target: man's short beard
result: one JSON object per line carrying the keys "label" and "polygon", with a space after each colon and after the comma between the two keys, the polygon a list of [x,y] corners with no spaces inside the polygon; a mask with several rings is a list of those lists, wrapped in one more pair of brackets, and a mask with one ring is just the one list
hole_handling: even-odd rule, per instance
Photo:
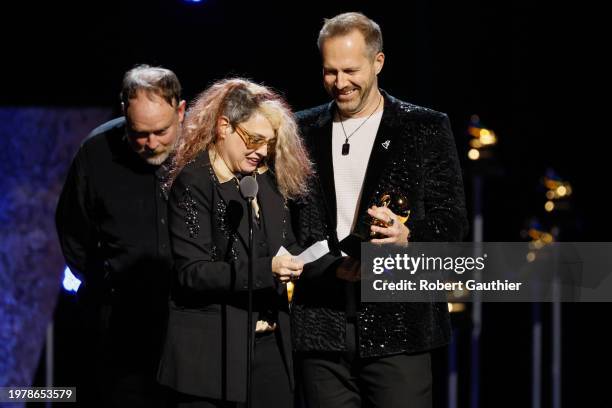
{"label": "man's short beard", "polygon": [[170,153],[170,150],[166,150],[160,154],[153,156],[147,157],[143,157],[146,162],[151,165],[158,166],[162,164],[168,157]]}
{"label": "man's short beard", "polygon": [[178,143],[181,133],[181,128],[179,127],[177,134],[173,142],[170,146],[167,146],[163,152],[154,156],[149,156],[147,157],[141,154],[141,157],[149,164],[154,166],[158,166],[164,163],[168,158],[174,151],[178,145]]}
{"label": "man's short beard", "polygon": [[[342,114],[346,114],[348,116],[355,113],[356,108],[360,106],[359,105],[360,101],[356,101],[358,102],[353,106],[350,105],[354,103],[353,101],[349,102],[340,102],[336,101],[336,105]],[[351,109],[348,108],[353,108]]]}

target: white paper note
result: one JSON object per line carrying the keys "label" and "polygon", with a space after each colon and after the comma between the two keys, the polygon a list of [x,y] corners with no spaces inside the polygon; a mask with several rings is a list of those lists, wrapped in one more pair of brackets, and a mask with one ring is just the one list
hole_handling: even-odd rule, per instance
{"label": "white paper note", "polygon": [[[301,261],[305,264],[315,261],[329,252],[329,249],[327,241],[323,240],[312,245],[307,249],[294,258]],[[280,256],[285,255],[291,253],[286,249],[282,245],[275,256]]]}

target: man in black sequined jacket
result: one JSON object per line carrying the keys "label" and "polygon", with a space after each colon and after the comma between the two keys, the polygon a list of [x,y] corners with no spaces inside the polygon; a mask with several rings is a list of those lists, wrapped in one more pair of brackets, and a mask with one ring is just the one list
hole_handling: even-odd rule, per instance
{"label": "man in black sequined jacket", "polygon": [[[467,225],[461,170],[448,118],[445,114],[401,101],[377,88],[377,76],[384,62],[380,29],[376,23],[359,13],[345,13],[326,21],[319,35],[319,45],[323,63],[324,85],[334,100],[327,104],[297,113],[298,122],[318,175],[312,180],[310,196],[292,206],[292,220],[298,242],[305,247],[325,239],[331,249],[329,254],[306,266],[293,295],[292,316],[294,346],[298,358],[307,407],[322,407],[430,407],[432,403],[430,350],[447,344],[451,338],[447,303],[366,303],[359,300],[359,260],[342,255],[339,243],[350,232],[369,237],[369,216],[387,222],[388,227],[370,227],[381,235],[380,244],[414,241],[458,241],[464,237]],[[411,208],[410,218],[403,224],[389,208],[374,207],[383,191],[405,195]],[[367,149],[364,161],[350,158],[365,153],[359,149]]]}

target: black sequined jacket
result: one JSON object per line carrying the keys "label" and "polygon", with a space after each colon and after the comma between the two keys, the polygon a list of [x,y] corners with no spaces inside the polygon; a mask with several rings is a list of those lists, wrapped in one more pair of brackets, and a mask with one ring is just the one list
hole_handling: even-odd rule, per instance
{"label": "black sequined jacket", "polygon": [[[331,146],[331,139],[334,105],[331,103],[297,113],[300,129],[316,169],[317,177],[313,178],[309,197],[292,204],[292,220],[298,243],[305,247],[320,240],[327,240],[331,253],[315,262],[307,265],[295,289],[292,307],[292,326],[295,351],[345,351],[345,336],[347,317],[347,293],[351,292],[357,297],[356,320],[359,353],[363,358],[406,352],[420,352],[447,344],[450,338],[449,316],[446,303],[365,303],[358,300],[358,286],[335,278],[335,270],[341,258],[336,233],[336,204]],[[467,230],[465,202],[461,171],[454,141],[448,118],[445,114],[398,100],[383,91],[384,111],[369,161],[357,214],[362,218],[356,225],[366,225],[367,208],[374,204],[382,192],[402,192],[411,205],[411,215],[406,224],[411,232],[410,241],[431,241],[448,242],[462,240]]]}

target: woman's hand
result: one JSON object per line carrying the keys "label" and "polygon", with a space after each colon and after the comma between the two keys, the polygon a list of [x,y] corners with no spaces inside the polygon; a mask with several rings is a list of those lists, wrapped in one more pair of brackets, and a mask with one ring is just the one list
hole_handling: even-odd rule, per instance
{"label": "woman's hand", "polygon": [[273,331],[276,329],[277,325],[276,323],[271,323],[267,321],[263,320],[258,320],[256,323],[256,327],[255,332],[258,333],[269,331]]}
{"label": "woman's hand", "polygon": [[283,283],[289,282],[293,280],[299,279],[299,277],[302,272],[304,266],[303,262],[295,261],[292,255],[288,254],[287,255],[277,256],[272,258],[272,271],[276,278]]}

